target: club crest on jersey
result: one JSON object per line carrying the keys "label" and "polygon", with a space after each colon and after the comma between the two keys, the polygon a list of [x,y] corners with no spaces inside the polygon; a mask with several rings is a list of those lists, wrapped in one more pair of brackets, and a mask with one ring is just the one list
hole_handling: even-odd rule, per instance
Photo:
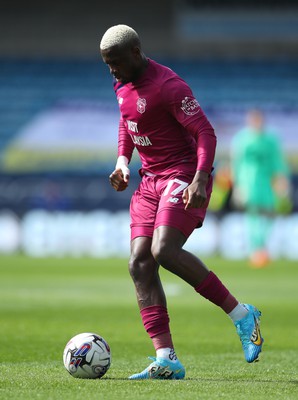
{"label": "club crest on jersey", "polygon": [[147,103],[146,104],[146,99],[142,98],[138,98],[137,103],[137,111],[142,114],[145,112]]}
{"label": "club crest on jersey", "polygon": [[199,112],[200,108],[200,106],[198,102],[195,98],[190,98],[186,96],[182,101],[182,105],[181,108],[185,114],[190,115],[194,115]]}

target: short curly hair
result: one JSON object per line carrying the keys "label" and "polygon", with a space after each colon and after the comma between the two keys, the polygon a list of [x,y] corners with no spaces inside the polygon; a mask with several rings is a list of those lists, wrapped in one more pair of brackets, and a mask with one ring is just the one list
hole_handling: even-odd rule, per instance
{"label": "short curly hair", "polygon": [[119,24],[111,27],[105,32],[101,40],[100,45],[100,50],[106,50],[111,47],[118,45],[122,46],[131,43],[135,43],[140,45],[140,40],[138,35],[136,31],[132,28],[128,26],[123,24]]}

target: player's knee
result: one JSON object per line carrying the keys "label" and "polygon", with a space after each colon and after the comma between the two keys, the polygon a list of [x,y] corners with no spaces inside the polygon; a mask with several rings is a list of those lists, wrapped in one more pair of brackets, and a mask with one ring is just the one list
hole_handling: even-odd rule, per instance
{"label": "player's knee", "polygon": [[157,265],[155,261],[152,256],[150,257],[144,257],[144,255],[140,254],[131,254],[131,256],[129,262],[129,272],[134,282],[140,282],[144,280],[149,280],[151,275],[155,274],[157,269]]}
{"label": "player's knee", "polygon": [[175,263],[177,260],[177,249],[174,248],[166,242],[164,241],[160,241],[153,244],[151,249],[153,256],[157,263],[167,269],[171,270],[171,266],[175,265]]}
{"label": "player's knee", "polygon": [[129,260],[129,264],[128,264],[130,276],[132,277],[133,281],[137,281],[139,279],[140,271],[138,258],[133,255],[132,254]]}

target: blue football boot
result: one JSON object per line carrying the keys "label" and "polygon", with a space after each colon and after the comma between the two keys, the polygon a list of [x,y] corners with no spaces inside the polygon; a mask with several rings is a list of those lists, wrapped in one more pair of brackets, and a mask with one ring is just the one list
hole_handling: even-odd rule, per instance
{"label": "blue football boot", "polygon": [[133,375],[129,377],[130,380],[153,379],[163,379],[172,380],[183,379],[185,376],[185,369],[183,365],[177,360],[176,362],[172,362],[163,358],[157,357],[158,358],[152,357],[148,357],[153,361],[146,369],[139,373]]}
{"label": "blue football boot", "polygon": [[264,341],[261,335],[260,328],[260,320],[261,312],[253,306],[249,304],[244,304],[245,308],[248,310],[248,314],[243,318],[235,322],[234,325],[236,326],[237,332],[240,338],[246,361],[250,363],[257,361],[260,353],[262,350],[262,345]]}

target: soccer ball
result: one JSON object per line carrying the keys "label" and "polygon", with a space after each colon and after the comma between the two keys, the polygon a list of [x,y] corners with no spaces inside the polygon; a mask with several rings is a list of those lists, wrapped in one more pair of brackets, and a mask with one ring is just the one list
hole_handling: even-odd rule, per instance
{"label": "soccer ball", "polygon": [[63,359],[64,365],[67,370],[73,377],[87,379],[98,379],[105,375],[110,366],[111,360],[111,354],[109,345],[100,335],[93,333],[82,333],[75,336],[67,343],[63,353]]}

